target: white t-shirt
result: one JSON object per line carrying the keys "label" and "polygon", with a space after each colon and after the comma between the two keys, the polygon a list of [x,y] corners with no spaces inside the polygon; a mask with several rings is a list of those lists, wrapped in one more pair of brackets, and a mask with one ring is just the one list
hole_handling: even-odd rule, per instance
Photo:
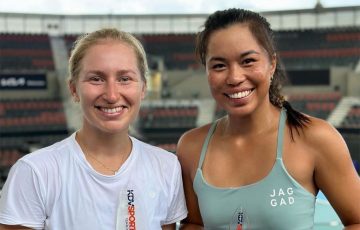
{"label": "white t-shirt", "polygon": [[177,222],[186,217],[187,211],[184,196],[181,174],[181,169],[177,157],[173,154],[159,148],[149,145],[131,137],[133,148],[129,157],[116,175],[110,176],[100,174],[93,169],[86,160],[82,151],[75,139],[75,133],[60,142],[27,155],[20,159],[11,169],[0,198],[0,223],[11,225],[21,225],[36,229],[69,230],[108,230],[112,229],[121,230],[153,230],[160,229],[164,225]]}

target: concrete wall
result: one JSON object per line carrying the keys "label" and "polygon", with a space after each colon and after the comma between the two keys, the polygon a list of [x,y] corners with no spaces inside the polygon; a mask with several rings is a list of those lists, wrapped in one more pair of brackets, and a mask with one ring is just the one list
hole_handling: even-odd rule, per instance
{"label": "concrete wall", "polygon": [[353,96],[360,97],[360,72],[356,73],[357,72],[353,72],[348,74],[347,80],[348,96]]}
{"label": "concrete wall", "polygon": [[330,72],[330,83],[333,88],[334,89],[338,89],[342,94],[343,95],[348,95],[348,76],[351,71],[352,70],[348,67],[331,67]]}

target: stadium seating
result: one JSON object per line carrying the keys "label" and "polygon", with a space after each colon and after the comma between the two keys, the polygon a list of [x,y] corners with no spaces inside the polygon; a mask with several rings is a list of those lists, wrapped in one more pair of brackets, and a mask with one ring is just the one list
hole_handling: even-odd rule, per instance
{"label": "stadium seating", "polygon": [[360,105],[353,105],[343,121],[341,125],[341,127],[346,128],[360,128]]}
{"label": "stadium seating", "polygon": [[13,149],[7,150],[9,149],[0,149],[0,187],[5,182],[9,168],[23,155],[17,150]]}
{"label": "stadium seating", "polygon": [[47,34],[0,34],[0,64],[1,70],[37,70],[37,71],[41,70],[45,71],[54,70],[54,62],[51,49],[49,37]]}
{"label": "stadium seating", "polygon": [[74,44],[74,43],[79,35],[66,35],[63,37],[65,44],[65,45],[69,55],[70,57],[70,52]]}
{"label": "stadium seating", "polygon": [[198,109],[196,106],[192,105],[187,106],[183,105],[151,105],[147,106],[143,106],[140,111],[139,122],[139,130],[146,140],[151,143],[157,145],[161,145],[172,151],[174,151],[175,148],[173,144],[177,142],[181,134],[189,129],[196,127],[196,123],[198,115]]}
{"label": "stadium seating", "polygon": [[171,127],[177,128],[179,127],[182,128],[196,127],[196,120],[198,111],[195,106],[190,107],[186,107],[180,106],[179,107],[173,106],[167,107],[155,107],[143,108],[140,113],[140,117],[141,117],[140,121],[142,128],[162,128],[166,127],[173,128]]}
{"label": "stadium seating", "polygon": [[292,94],[288,96],[288,100],[294,108],[309,115],[317,117],[326,120],[330,114],[334,109],[342,97],[340,93],[336,92],[330,92],[328,93],[314,93],[296,94]]}
{"label": "stadium seating", "polygon": [[41,147],[49,145],[64,138],[68,134],[66,121],[63,109],[62,102],[58,100],[30,99],[28,100],[24,99],[4,100],[0,100],[0,176],[2,179],[10,167],[16,160],[24,154],[29,153],[36,146]]}
{"label": "stadium seating", "polygon": [[195,34],[181,34],[173,35],[167,34],[169,35],[145,35],[141,36],[141,41],[143,42],[146,52],[150,55],[163,57],[166,68],[172,70],[176,69],[180,69],[185,70],[191,68],[199,68],[195,59],[194,49],[195,45],[194,43],[195,39]]}
{"label": "stadium seating", "polygon": [[[342,28],[344,29],[328,30],[324,29],[310,30],[282,31],[275,31],[275,39],[278,45],[279,53],[287,70],[298,69],[327,69],[331,66],[354,66],[357,62],[360,55],[360,28]],[[154,56],[162,57],[165,63],[165,67],[170,70],[181,69],[195,69],[199,68],[200,64],[196,59],[194,52],[195,50],[195,34],[153,34],[151,35],[138,35],[144,46],[147,53]],[[69,51],[77,35],[68,35],[64,37]]]}
{"label": "stadium seating", "polygon": [[331,66],[354,66],[357,62],[360,55],[360,27],[349,27],[351,28],[333,29],[335,30],[321,29],[313,30],[281,31],[275,32],[275,37],[277,42],[280,55],[287,69],[327,69]]}
{"label": "stadium seating", "polygon": [[[195,34],[181,34],[176,35],[172,34],[153,35],[139,35],[137,36],[144,46],[145,50],[149,56],[161,57],[164,61],[165,67],[170,70],[174,70],[181,69],[179,70],[191,69],[195,69],[199,67],[199,65],[195,59],[194,49],[195,47],[194,40],[195,42]],[[69,53],[77,36],[75,35],[66,35],[64,37],[65,43]]]}

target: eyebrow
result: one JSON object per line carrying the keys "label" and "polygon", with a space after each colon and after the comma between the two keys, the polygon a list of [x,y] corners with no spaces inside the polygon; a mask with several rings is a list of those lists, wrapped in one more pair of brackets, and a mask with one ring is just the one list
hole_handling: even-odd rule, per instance
{"label": "eyebrow", "polygon": [[95,74],[99,75],[103,73],[102,71],[98,70],[85,70],[85,72],[84,70],[85,74]]}
{"label": "eyebrow", "polygon": [[[247,56],[251,54],[260,54],[260,53],[254,50],[250,50],[246,51],[240,54],[239,57],[242,58]],[[222,57],[213,56],[215,57],[211,57],[209,61],[225,61],[226,59]]]}
{"label": "eyebrow", "polygon": [[240,57],[244,57],[251,54],[260,54],[260,53],[254,50],[250,50],[245,52],[244,52],[240,54]]}
{"label": "eyebrow", "polygon": [[[85,71],[88,75],[90,73],[92,74],[96,74],[101,75],[105,73],[104,71],[100,70],[89,70]],[[131,73],[136,74],[136,71],[129,69],[125,69],[127,70],[120,70],[115,73],[120,74],[124,74]]]}

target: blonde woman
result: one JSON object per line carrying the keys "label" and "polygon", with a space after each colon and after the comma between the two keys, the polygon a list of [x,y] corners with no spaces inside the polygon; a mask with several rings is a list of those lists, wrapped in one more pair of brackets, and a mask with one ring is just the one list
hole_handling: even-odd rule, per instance
{"label": "blonde woman", "polygon": [[69,89],[75,101],[80,104],[83,112],[83,123],[81,129],[62,141],[27,155],[18,161],[12,168],[4,186],[0,202],[0,229],[21,229],[25,227],[35,229],[72,229],[87,230],[114,229],[125,230],[139,229],[143,230],[156,229],[175,229],[175,223],[186,217],[187,213],[183,191],[180,166],[176,156],[164,150],[146,144],[129,135],[129,126],[138,114],[141,102],[146,93],[146,76],[148,68],[143,47],[135,37],[127,33],[113,29],[103,29],[80,37],[76,42],[69,61]]}

